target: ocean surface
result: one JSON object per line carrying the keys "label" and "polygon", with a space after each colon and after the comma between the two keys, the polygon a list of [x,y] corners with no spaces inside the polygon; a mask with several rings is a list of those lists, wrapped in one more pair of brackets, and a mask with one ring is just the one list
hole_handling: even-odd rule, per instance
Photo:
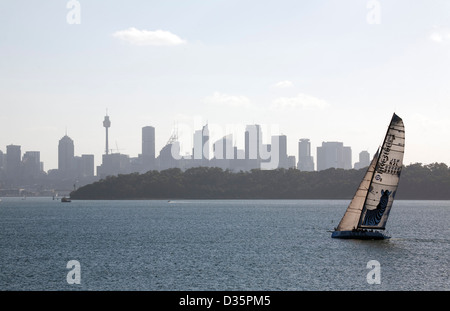
{"label": "ocean surface", "polygon": [[[386,227],[392,239],[379,241],[340,240],[331,238],[331,232],[341,219],[350,201],[344,200],[183,200],[170,202],[150,200],[128,201],[75,201],[65,203],[49,198],[2,198],[0,205],[0,290],[56,290],[61,291],[82,290],[105,291],[115,290],[176,291],[237,291],[382,290],[406,290],[421,291],[450,290],[450,201],[395,201]],[[379,266],[367,265],[372,260],[378,261]],[[67,266],[73,259],[79,264]],[[369,282],[377,277],[380,282]]]}

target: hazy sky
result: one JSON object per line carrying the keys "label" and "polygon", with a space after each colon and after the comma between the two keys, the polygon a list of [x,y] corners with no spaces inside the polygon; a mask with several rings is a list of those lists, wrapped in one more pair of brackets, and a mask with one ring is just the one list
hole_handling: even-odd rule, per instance
{"label": "hazy sky", "polygon": [[450,1],[400,0],[272,1],[196,0],[182,1],[111,1],[78,0],[80,15],[70,1],[10,1],[0,0],[0,150],[6,153],[6,144],[22,145],[22,152],[39,150],[46,169],[57,168],[57,143],[66,132],[75,141],[75,155],[94,154],[96,165],[100,164],[104,146],[103,118],[107,109],[111,119],[110,148],[135,157],[141,152],[141,127],[148,125],[156,127],[156,149],[158,154],[177,123],[183,152],[191,152],[193,132],[207,122],[214,128],[212,141],[234,131],[237,146],[243,148],[244,128],[246,124],[263,124],[263,140],[268,142],[270,135],[280,133],[288,135],[288,153],[297,157],[297,139],[310,138],[315,158],[316,148],[324,141],[341,141],[352,147],[354,163],[360,151],[367,150],[372,155],[382,140],[393,111],[403,118],[406,129],[406,146],[405,163],[450,162]]}

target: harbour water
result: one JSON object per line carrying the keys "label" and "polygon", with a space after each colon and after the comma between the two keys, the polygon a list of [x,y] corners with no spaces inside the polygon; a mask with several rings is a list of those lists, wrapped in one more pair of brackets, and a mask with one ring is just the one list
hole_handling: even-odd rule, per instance
{"label": "harbour water", "polygon": [[[151,200],[127,201],[75,201],[65,203],[49,198],[2,198],[0,205],[0,290],[58,290],[62,291],[81,290],[108,291],[112,290],[179,291],[254,291],[364,290],[410,290],[419,291],[450,290],[449,272],[450,250],[450,201],[395,201],[386,227],[392,239],[379,241],[340,240],[331,238],[331,232],[341,219],[349,202],[345,200],[214,200],[159,201]],[[75,271],[67,263],[74,260],[79,263],[79,284],[68,283],[68,276]],[[379,282],[369,282],[374,266],[367,266],[370,261],[378,262],[377,274]]]}

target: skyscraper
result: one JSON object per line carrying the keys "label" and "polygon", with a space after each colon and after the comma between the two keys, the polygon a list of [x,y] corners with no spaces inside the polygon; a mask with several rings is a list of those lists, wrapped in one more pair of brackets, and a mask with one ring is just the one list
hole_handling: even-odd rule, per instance
{"label": "skyscraper", "polygon": [[210,159],[209,140],[209,133],[208,124],[206,124],[202,129],[202,142],[203,154],[203,158],[204,160],[208,160]]}
{"label": "skyscraper", "polygon": [[314,159],[311,155],[311,147],[310,140],[305,138],[299,140],[298,145],[298,158],[299,156],[298,165],[298,169],[302,171],[314,171]]}
{"label": "skyscraper", "polygon": [[155,128],[151,126],[146,126],[142,128],[142,155],[147,155],[153,158],[155,158]]}
{"label": "skyscraper", "polygon": [[22,162],[23,166],[23,170],[25,179],[27,180],[30,178],[34,178],[38,177],[41,171],[40,152],[38,151],[27,151],[23,156]]}
{"label": "skyscraper", "polygon": [[199,166],[207,166],[209,161],[209,131],[207,123],[205,126],[203,126],[202,130],[198,130],[194,132],[193,159],[195,160],[200,160],[199,162]]}
{"label": "skyscraper", "polygon": [[256,124],[254,125],[248,125],[246,126],[245,135],[245,158],[253,160],[260,159],[260,153],[259,155],[260,148],[262,144],[262,136],[261,129],[260,125]]}
{"label": "skyscraper", "polygon": [[155,128],[151,126],[146,126],[142,128],[142,162],[143,170],[146,171],[150,170],[155,168]]}
{"label": "skyscraper", "polygon": [[173,139],[169,139],[169,141],[160,151],[159,155],[157,159],[158,165],[159,170],[164,170],[166,169],[180,167],[181,163],[181,157],[179,153],[180,151],[180,144],[177,140]]}
{"label": "skyscraper", "polygon": [[[275,153],[277,153],[278,159],[277,158],[278,163],[274,163],[276,168],[283,168],[288,169],[289,167],[287,151],[287,136],[285,135],[280,135],[276,136],[272,136],[272,148],[271,157],[275,156]],[[278,151],[273,148],[277,148],[278,146]]]}
{"label": "skyscraper", "polygon": [[7,178],[13,181],[17,181],[18,180],[20,176],[21,158],[21,146],[17,145],[12,145],[12,144],[7,146],[6,163],[6,174]]}
{"label": "skyscraper", "polygon": [[354,166],[355,169],[360,169],[366,167],[368,167],[370,164],[370,156],[369,152],[365,151],[363,151],[359,153],[359,162],[356,162]]}
{"label": "skyscraper", "polygon": [[83,155],[75,157],[76,174],[78,178],[83,178],[90,177],[94,176],[94,155],[90,154],[83,154]]}
{"label": "skyscraper", "polygon": [[345,146],[343,148],[343,169],[344,169],[348,170],[353,168],[352,161],[352,152],[351,147]]}
{"label": "skyscraper", "polygon": [[60,139],[58,147],[58,170],[62,177],[73,177],[75,170],[74,147],[74,143],[72,139],[66,135]]}
{"label": "skyscraper", "polygon": [[229,134],[220,139],[213,144],[213,146],[214,158],[218,160],[223,160],[225,159],[230,160],[235,158],[234,154],[233,139],[233,135]]}
{"label": "skyscraper", "polygon": [[104,178],[107,176],[113,176],[119,174],[130,174],[130,160],[128,155],[117,153],[112,153],[110,154],[104,154],[102,157],[102,164],[97,167],[97,175],[102,178]]}
{"label": "skyscraper", "polygon": [[249,170],[256,168],[260,168],[261,160],[260,152],[262,147],[262,134],[260,125],[254,124],[256,125],[247,125],[245,132],[245,151],[246,169]]}
{"label": "skyscraper", "polygon": [[213,145],[213,150],[214,156],[211,160],[211,164],[215,167],[219,167],[223,169],[230,169],[232,161],[234,161],[235,157],[235,149],[233,146],[233,138],[232,134],[229,134],[216,141]]}
{"label": "skyscraper", "polygon": [[0,171],[4,169],[4,167],[6,160],[5,162],[5,157],[4,153],[0,150]]}
{"label": "skyscraper", "polygon": [[334,168],[351,169],[351,148],[343,146],[343,142],[322,142],[322,146],[317,148],[317,171],[324,170],[330,168]]}

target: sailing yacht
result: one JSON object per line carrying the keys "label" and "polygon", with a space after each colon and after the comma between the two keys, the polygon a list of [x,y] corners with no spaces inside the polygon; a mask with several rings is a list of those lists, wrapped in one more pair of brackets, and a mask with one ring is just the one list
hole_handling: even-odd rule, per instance
{"label": "sailing yacht", "polygon": [[388,128],[385,138],[381,147],[374,156],[363,179],[339,224],[332,234],[332,238],[351,239],[385,239],[390,237],[383,233],[396,193],[402,168],[405,143],[405,134],[404,125],[402,119],[394,113]]}

